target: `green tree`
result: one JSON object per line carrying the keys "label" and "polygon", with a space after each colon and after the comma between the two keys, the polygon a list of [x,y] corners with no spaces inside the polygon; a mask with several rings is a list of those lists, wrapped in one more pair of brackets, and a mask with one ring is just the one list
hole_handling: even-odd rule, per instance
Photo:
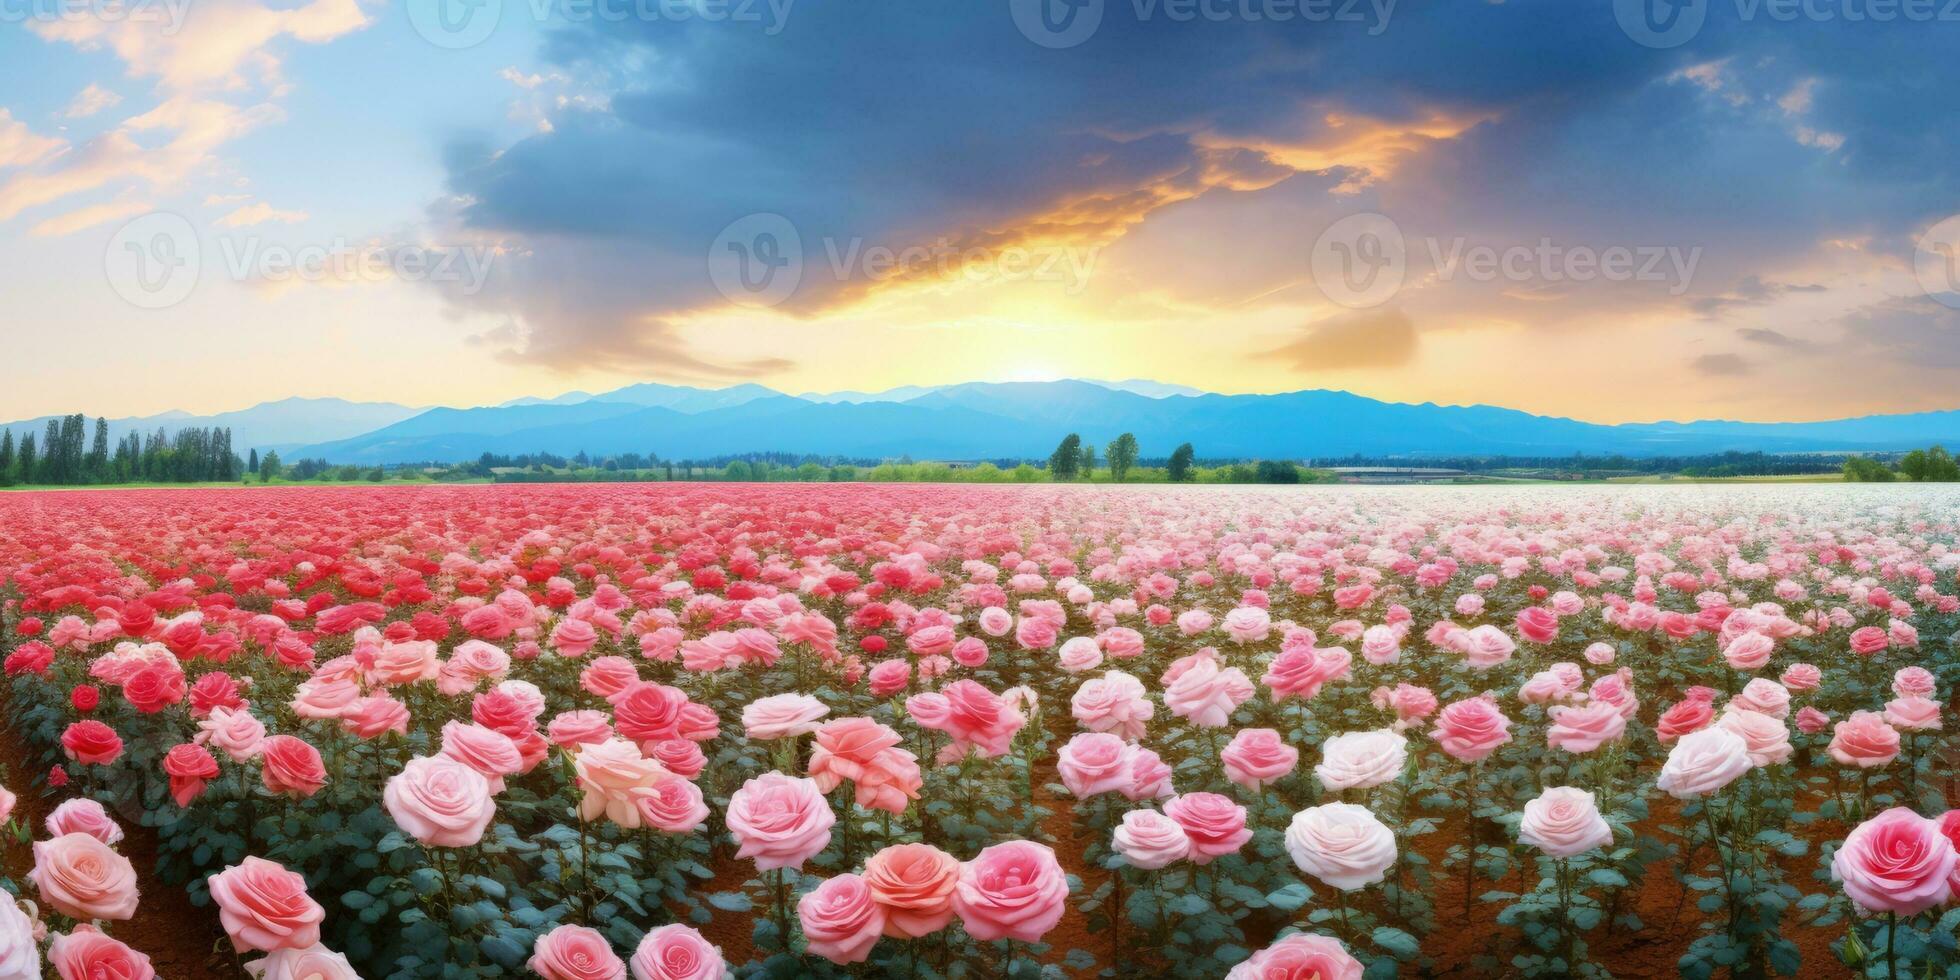
{"label": "green tree", "polygon": [[0,485],[9,484],[13,481],[13,467],[16,449],[11,429],[0,432]]}
{"label": "green tree", "polygon": [[283,465],[277,452],[269,450],[260,462],[259,472],[262,483],[269,483],[280,476],[283,470]]}
{"label": "green tree", "polygon": [[1139,452],[1138,442],[1133,434],[1126,431],[1106,446],[1105,455],[1114,482],[1123,482],[1129,472],[1136,464]]}
{"label": "green tree", "polygon": [[251,448],[249,452],[247,464],[247,473],[256,475],[259,471],[260,467],[260,459],[255,448]]}
{"label": "green tree", "polygon": [[1050,457],[1048,468],[1052,479],[1059,481],[1073,479],[1077,474],[1081,460],[1082,439],[1078,434],[1072,433],[1064,438]]}
{"label": "green tree", "polygon": [[1898,475],[1883,463],[1868,457],[1854,456],[1847,458],[1842,466],[1845,480],[1851,482],[1894,482]]}
{"label": "green tree", "polygon": [[1081,460],[1080,475],[1082,479],[1088,480],[1092,479],[1097,460],[1095,447],[1091,443],[1084,442],[1081,446]]}
{"label": "green tree", "polygon": [[30,432],[21,440],[16,463],[16,482],[23,484],[35,483],[37,479],[37,450],[36,437]]}
{"label": "green tree", "polygon": [[1167,476],[1171,482],[1187,482],[1192,479],[1195,452],[1192,444],[1186,442],[1177,447],[1169,458],[1167,469]]}
{"label": "green tree", "polygon": [[1300,482],[1298,469],[1293,463],[1286,461],[1263,460],[1258,462],[1255,469],[1255,481],[1264,484],[1295,484]]}
{"label": "green tree", "polygon": [[97,482],[107,482],[109,476],[108,472],[109,456],[108,429],[106,418],[98,417],[94,430],[93,441],[88,460],[88,467],[90,479]]}

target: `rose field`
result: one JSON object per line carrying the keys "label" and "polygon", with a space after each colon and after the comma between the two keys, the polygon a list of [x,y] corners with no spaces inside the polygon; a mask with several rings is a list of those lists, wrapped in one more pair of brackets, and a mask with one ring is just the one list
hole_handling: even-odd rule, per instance
{"label": "rose field", "polygon": [[1930,486],[1133,488],[656,484],[90,491],[0,494],[0,979],[544,977],[553,980],[785,977],[1960,977],[1960,822],[1945,714],[1956,693],[1960,494]]}

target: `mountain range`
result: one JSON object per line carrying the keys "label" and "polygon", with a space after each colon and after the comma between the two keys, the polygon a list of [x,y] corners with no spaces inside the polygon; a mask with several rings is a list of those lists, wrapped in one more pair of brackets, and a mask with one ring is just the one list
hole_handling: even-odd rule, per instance
{"label": "mountain range", "polygon": [[[774,451],[853,458],[978,459],[1043,458],[1071,431],[1099,446],[1124,431],[1136,434],[1146,457],[1160,457],[1187,440],[1206,458],[1323,458],[1353,455],[1377,456],[1622,454],[1631,456],[1690,455],[1728,451],[1825,452],[1901,450],[1942,442],[1960,444],[1960,410],[1870,416],[1817,422],[1757,423],[1715,420],[1604,425],[1496,407],[1393,403],[1330,389],[1230,396],[1146,380],[1108,381],[1062,380],[901,387],[887,391],[786,394],[755,383],[714,389],[645,382],[598,394],[579,392],[473,408],[416,408],[395,404],[295,398],[207,417],[178,412],[110,421],[111,434],[198,425],[229,425],[237,448],[276,449],[288,458],[317,457],[336,463],[460,462],[488,452],[610,455],[631,452],[680,459]],[[44,418],[0,425],[19,436],[44,429]]]}

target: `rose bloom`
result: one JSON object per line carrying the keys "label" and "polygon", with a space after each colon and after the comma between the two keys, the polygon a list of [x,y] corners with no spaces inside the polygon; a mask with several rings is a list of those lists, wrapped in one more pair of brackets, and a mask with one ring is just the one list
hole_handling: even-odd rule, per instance
{"label": "rose bloom", "polygon": [[877,662],[871,669],[868,676],[869,690],[874,697],[885,697],[904,690],[910,682],[912,668],[909,661],[893,659]]}
{"label": "rose bloom", "polygon": [[579,680],[581,689],[597,697],[609,699],[640,680],[637,668],[627,659],[617,656],[603,656],[593,660],[581,671]]}
{"label": "rose bloom", "polygon": [[1130,801],[1154,800],[1171,796],[1174,792],[1171,783],[1171,769],[1154,750],[1137,746],[1131,754],[1129,785],[1121,792]]}
{"label": "rose bloom", "polygon": [[1728,704],[1727,709],[1751,710],[1780,720],[1788,716],[1790,698],[1788,690],[1778,683],[1764,678],[1752,678]]}
{"label": "rose bloom", "polygon": [[1295,933],[1281,939],[1238,964],[1226,975],[1225,980],[1362,980],[1364,969],[1361,963],[1349,954],[1336,938],[1306,933]]}
{"label": "rose bloom", "polygon": [[815,731],[829,710],[821,701],[809,695],[797,693],[787,693],[756,699],[743,708],[742,716],[746,737],[752,740],[765,741],[798,736]]}
{"label": "rose bloom", "polygon": [[725,819],[729,832],[739,846],[737,857],[754,859],[758,872],[787,867],[800,870],[803,863],[828,845],[836,818],[815,780],[768,772],[746,781],[730,798]]}
{"label": "rose bloom", "polygon": [[1126,672],[1110,670],[1101,677],[1084,680],[1071,699],[1071,714],[1083,727],[1096,732],[1111,732],[1127,740],[1142,738],[1154,713],[1154,702],[1149,699],[1142,681]]}
{"label": "rose bloom", "polygon": [[389,779],[384,789],[383,805],[400,829],[425,845],[435,847],[463,847],[476,845],[496,813],[487,781],[478,771],[452,759],[440,756],[411,758],[402,771]]}
{"label": "rose bloom", "polygon": [[113,763],[122,755],[123,743],[114,730],[102,722],[93,720],[84,720],[70,724],[64,731],[60,739],[64,752],[69,759],[85,765],[91,764],[108,765]]}
{"label": "rose bloom", "polygon": [[0,980],[41,980],[37,932],[42,928],[39,923],[22,911],[11,892],[0,888]]}
{"label": "rose bloom", "polygon": [[1246,808],[1219,794],[1201,792],[1178,795],[1164,804],[1164,812],[1184,830],[1191,843],[1189,858],[1196,864],[1204,865],[1223,855],[1236,853],[1253,837],[1253,831],[1246,826],[1247,814]]}
{"label": "rose bloom", "polygon": [[1116,735],[1105,733],[1079,733],[1062,746],[1058,753],[1057,770],[1062,783],[1077,799],[1084,799],[1107,792],[1120,792],[1130,785],[1130,762],[1131,746]]}
{"label": "rose bloom", "polygon": [[684,777],[670,772],[663,772],[646,792],[634,798],[633,803],[643,823],[657,830],[672,834],[690,833],[699,828],[711,815],[699,787]]}
{"label": "rose bloom", "polygon": [[1464,638],[1464,654],[1469,665],[1478,668],[1490,668],[1507,662],[1515,650],[1515,642],[1496,625],[1484,624],[1469,630]]}
{"label": "rose bloom", "polygon": [[207,887],[220,912],[221,922],[236,949],[242,952],[308,948],[320,943],[320,926],[325,917],[324,909],[308,895],[304,878],[279,864],[249,855],[240,863],[207,878]]}
{"label": "rose bloom", "polygon": [[154,980],[156,973],[148,957],[87,924],[81,924],[69,933],[54,935],[48,949],[48,961],[62,980]]}
{"label": "rose bloom", "polygon": [[705,754],[697,743],[688,740],[677,739],[656,742],[644,748],[650,758],[658,762],[669,771],[692,780],[705,769],[707,762]]}
{"label": "rose bloom", "polygon": [[1194,725],[1211,728],[1222,727],[1228,724],[1232,712],[1255,693],[1254,686],[1238,667],[1221,668],[1215,656],[1202,651],[1176,661],[1164,676],[1163,701],[1173,716],[1187,719]]}
{"label": "rose bloom", "polygon": [[1610,844],[1613,837],[1612,830],[1598,811],[1594,794],[1574,787],[1551,787],[1545,789],[1538,797],[1526,803],[1519,827],[1519,842],[1537,847],[1552,858],[1567,859]]}
{"label": "rose bloom", "polygon": [[502,792],[505,787],[504,777],[518,773],[524,766],[518,746],[509,737],[478,724],[451,720],[442,725],[440,754],[470,766],[485,777],[493,795]]}
{"label": "rose bloom", "polygon": [[1887,723],[1898,729],[1909,731],[1939,731],[1942,727],[1939,703],[1920,695],[1908,695],[1894,699],[1886,704],[1883,715]]}
{"label": "rose bloom", "polygon": [[588,821],[603,818],[625,829],[638,829],[640,821],[637,799],[649,792],[664,769],[658,761],[646,757],[637,746],[622,739],[614,739],[579,751],[573,760],[577,786],[582,792],[579,811],[581,819]]}
{"label": "rose bloom", "polygon": [[138,902],[138,888],[134,870],[129,861],[94,836],[84,833],[71,833],[33,843],[34,866],[27,874],[49,907],[62,914],[81,921],[104,919],[127,920],[134,916]]}
{"label": "rose bloom", "polygon": [[1240,644],[1263,641],[1269,634],[1271,626],[1270,614],[1265,609],[1254,606],[1239,606],[1228,612],[1224,620],[1224,628],[1231,639]]}
{"label": "rose bloom", "polygon": [[317,944],[308,948],[279,950],[257,960],[247,961],[244,965],[246,971],[258,980],[360,980],[359,976],[344,955]]}
{"label": "rose bloom", "polygon": [[1427,688],[1399,682],[1394,688],[1380,687],[1371,692],[1371,702],[1378,708],[1392,710],[1396,713],[1398,721],[1405,723],[1419,722],[1435,712],[1438,706],[1436,696]]}
{"label": "rose bloom", "polygon": [[1718,792],[1751,768],[1747,744],[1741,736],[1720,727],[1710,727],[1682,736],[1675,743],[1656,781],[1659,788],[1680,799],[1690,799]]}
{"label": "rose bloom", "polygon": [[17,796],[3,785],[0,785],[0,825],[7,824],[18,802]]}
{"label": "rose bloom", "polygon": [[625,965],[613,951],[603,935],[588,927],[566,924],[557,927],[537,939],[526,967],[545,980],[624,980],[626,974]]}
{"label": "rose bloom", "polygon": [[1327,790],[1337,792],[1351,788],[1366,789],[1391,781],[1399,776],[1407,758],[1407,739],[1394,731],[1378,730],[1343,734],[1327,738],[1322,742],[1323,759],[1314,772]]}
{"label": "rose bloom", "polygon": [[970,750],[990,758],[1006,755],[1011,748],[1013,737],[1026,723],[1026,718],[1018,709],[973,680],[961,678],[938,691],[918,694],[905,699],[905,711],[919,726],[947,733],[954,742],[941,757],[941,762],[955,760]]}
{"label": "rose bloom", "polygon": [[1112,846],[1131,866],[1145,870],[1157,870],[1189,857],[1192,845],[1189,836],[1176,821],[1155,810],[1139,809],[1125,812],[1122,821],[1112,834]]}
{"label": "rose bloom", "polygon": [[1058,652],[1058,666],[1066,673],[1078,673],[1094,669],[1103,663],[1103,650],[1093,638],[1077,636],[1065,641]]}
{"label": "rose bloom", "polygon": [[1588,645],[1582,653],[1583,658],[1592,664],[1602,666],[1614,663],[1616,656],[1615,648],[1610,644],[1603,642],[1595,642]]}
{"label": "rose bloom", "polygon": [[259,755],[262,765],[262,783],[270,793],[298,798],[311,797],[323,787],[327,779],[320,753],[310,744],[294,736],[278,735],[264,739]]}
{"label": "rose bloom", "polygon": [[884,931],[885,910],[875,901],[862,876],[847,873],[828,878],[799,899],[797,912],[810,953],[840,964],[864,962]]}
{"label": "rose bloom", "polygon": [[1743,737],[1751,764],[1758,767],[1787,762],[1792,752],[1788,729],[1781,720],[1755,711],[1730,706],[1717,725]]}
{"label": "rose bloom", "polygon": [[1805,706],[1796,713],[1795,724],[1798,730],[1807,735],[1815,735],[1825,730],[1831,724],[1829,715],[1811,706]]}
{"label": "rose bloom", "polygon": [[1821,682],[1821,671],[1813,665],[1806,663],[1795,663],[1786,668],[1780,678],[1781,684],[1787,689],[1793,691],[1805,691],[1815,689]]}
{"label": "rose bloom", "polygon": [[70,833],[86,833],[112,846],[124,839],[124,832],[98,801],[86,798],[76,798],[65,801],[54,809],[46,818],[45,825],[50,836],[57,837]]}
{"label": "rose bloom", "polygon": [[1578,754],[1590,753],[1608,742],[1619,739],[1626,729],[1626,719],[1616,707],[1610,704],[1594,701],[1579,705],[1556,706],[1547,711],[1553,721],[1547,731],[1547,746]]}
{"label": "rose bloom", "polygon": [[711,943],[694,928],[681,924],[669,924],[650,931],[643,938],[628,963],[633,980],[721,980],[727,968],[720,949]]}
{"label": "rose bloom", "polygon": [[242,763],[257,756],[262,750],[266,735],[265,725],[244,708],[236,709],[217,707],[199,723],[199,732],[195,739],[198,744],[208,744],[223,752],[235,763]]}
{"label": "rose bloom", "polygon": [[1774,650],[1774,643],[1771,638],[1759,632],[1749,631],[1736,636],[1723,651],[1723,655],[1729,666],[1738,671],[1752,672],[1760,669],[1767,664]]}
{"label": "rose bloom", "polygon": [[1853,652],[1863,656],[1871,656],[1886,649],[1890,643],[1888,634],[1885,630],[1875,626],[1866,626],[1853,631],[1848,642]]}
{"label": "rose bloom", "polygon": [[1394,835],[1371,811],[1359,805],[1335,802],[1303,810],[1295,814],[1285,834],[1284,846],[1298,868],[1329,886],[1345,891],[1351,891],[1382,881],[1397,857]]}
{"label": "rose bloom", "polygon": [[1279,780],[1294,771],[1300,751],[1285,743],[1277,731],[1263,728],[1242,729],[1220,753],[1226,775],[1233,782],[1256,791]]}
{"label": "rose bloom", "polygon": [[820,791],[827,794],[847,779],[853,783],[856,803],[867,808],[902,814],[912,800],[917,799],[923,779],[915,754],[899,746],[903,738],[891,728],[867,717],[834,719],[817,729],[808,770]]}
{"label": "rose bloom", "polygon": [[563,712],[553,718],[547,729],[548,738],[555,745],[572,751],[582,746],[602,743],[614,737],[611,724],[604,712],[589,709]]}
{"label": "rose bloom", "polygon": [[954,909],[969,935],[984,942],[1005,938],[1025,942],[1037,942],[1061,920],[1070,886],[1050,847],[1021,839],[988,846],[973,859],[963,864],[952,900]]}
{"label": "rose bloom", "polygon": [[954,915],[952,899],[961,871],[960,862],[942,850],[925,843],[889,845],[865,861],[863,876],[872,898],[884,911],[884,935],[900,939],[917,938],[943,929]]}
{"label": "rose bloom", "polygon": [[1880,714],[1867,711],[1856,711],[1846,720],[1837,723],[1834,728],[1834,736],[1828,747],[1829,754],[1841,765],[1864,769],[1882,767],[1890,763],[1899,754],[1900,738],[1898,731],[1889,725]]}
{"label": "rose bloom", "polygon": [[1511,723],[1497,707],[1494,697],[1487,694],[1449,704],[1437,715],[1431,734],[1445,753],[1461,762],[1474,763],[1488,757],[1499,747],[1513,739],[1508,730]]}
{"label": "rose bloom", "polygon": [[1872,913],[1883,912],[1909,916],[1946,903],[1951,895],[1957,857],[1953,842],[1941,832],[1941,824],[1924,818],[1905,807],[1892,807],[1852,829],[1832,859],[1832,878],[1842,883],[1848,897],[1861,908]]}
{"label": "rose bloom", "polygon": [[1556,640],[1559,632],[1559,620],[1557,614],[1550,610],[1540,606],[1532,606],[1519,611],[1515,621],[1519,635],[1528,642],[1539,644],[1547,644]]}
{"label": "rose bloom", "polygon": [[1670,744],[1681,736],[1706,728],[1714,719],[1714,708],[1710,701],[1699,698],[1689,698],[1672,706],[1662,714],[1656,727],[1657,739],[1663,744]]}
{"label": "rose bloom", "polygon": [[1894,693],[1901,697],[1917,696],[1928,697],[1932,696],[1936,689],[1936,680],[1930,671],[1918,666],[1909,666],[1898,670],[1895,674],[1892,685]]}

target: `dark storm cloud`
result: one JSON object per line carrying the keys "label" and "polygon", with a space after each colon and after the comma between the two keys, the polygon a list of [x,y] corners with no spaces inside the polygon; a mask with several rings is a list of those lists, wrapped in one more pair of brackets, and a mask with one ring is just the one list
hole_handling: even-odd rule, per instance
{"label": "dark storm cloud", "polygon": [[[1702,247],[1706,257],[1687,297],[1652,296],[1709,315],[1750,298],[1762,274],[1827,237],[1861,235],[1894,254],[1933,204],[1959,199],[1957,24],[1740,22],[1732,5],[1711,2],[1708,26],[1687,46],[1659,52],[1630,42],[1603,3],[1395,3],[1388,24],[1179,22],[1143,0],[1106,0],[1101,28],[1081,46],[1051,51],[1018,32],[1005,2],[803,1],[773,37],[759,25],[666,20],[569,24],[553,34],[545,51],[577,76],[612,80],[605,107],[560,110],[550,130],[503,148],[459,144],[448,159],[463,226],[523,243],[503,284],[466,302],[526,318],[531,355],[559,364],[585,355],[654,366],[679,353],[659,320],[722,303],[704,274],[709,245],[728,222],[757,211],[789,217],[811,253],[824,243],[1010,242],[1029,235],[1119,229],[1161,200],[1234,175],[1285,173],[1261,148],[1327,139],[1329,113],[1410,125],[1436,115],[1481,122],[1410,155],[1372,189],[1381,209],[1420,233],[1509,244],[1552,236],[1567,244]],[[821,309],[859,284],[807,279],[789,310]],[[713,367],[740,373],[763,357]],[[1319,229],[1301,228],[1303,253]],[[1714,63],[1697,81],[1681,72]]]}

